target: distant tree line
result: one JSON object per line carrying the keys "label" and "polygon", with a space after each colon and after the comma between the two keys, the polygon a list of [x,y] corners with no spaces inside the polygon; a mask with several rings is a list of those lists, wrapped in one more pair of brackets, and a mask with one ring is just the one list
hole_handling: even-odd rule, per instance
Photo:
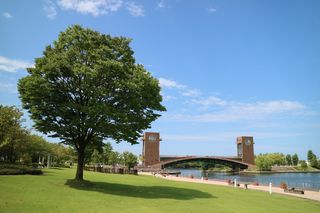
{"label": "distant tree line", "polygon": [[99,164],[115,166],[125,165],[129,170],[138,164],[138,157],[132,153],[127,151],[125,151],[122,153],[120,153],[116,151],[114,151],[112,146],[110,142],[106,142],[99,150],[98,148],[94,149],[91,155],[92,156],[87,157],[86,163],[93,164]]}
{"label": "distant tree line", "polygon": [[205,171],[210,170],[222,171],[226,171],[233,170],[227,165],[225,165],[221,163],[217,163],[213,161],[205,161],[193,160],[195,161],[183,162],[178,162],[169,166],[168,168],[171,169],[197,169]]}
{"label": "distant tree line", "polygon": [[[17,163],[27,165],[32,165],[36,166],[40,165],[47,166],[48,162],[52,166],[68,166],[74,162],[76,162],[76,155],[75,151],[72,147],[63,145],[59,143],[51,143],[46,141],[43,137],[33,134],[26,128],[22,126],[23,118],[22,120],[23,113],[16,106],[6,106],[0,105],[0,162],[12,164]],[[121,153],[114,151],[110,143],[106,143],[101,147],[89,147],[86,154],[85,162],[88,164],[97,164],[97,163],[116,166],[120,164],[132,169],[138,162],[138,157],[128,151]]]}
{"label": "distant tree line", "polygon": [[[255,163],[259,171],[271,171],[273,165],[274,166],[298,166],[298,163],[299,164],[301,168],[305,170],[308,166],[306,162],[307,161],[301,161],[296,153],[292,155],[289,154],[285,155],[282,153],[269,153],[265,154],[259,154],[259,155],[255,157]],[[308,153],[308,160],[311,167],[315,168],[319,168],[320,163],[317,159],[316,154],[315,156],[311,150],[309,150]]]}
{"label": "distant tree line", "polygon": [[0,105],[0,162],[5,163],[11,163],[9,164],[18,163],[28,165],[34,164],[35,165],[41,164],[42,165],[46,165],[48,162],[54,166],[60,166],[64,165],[66,161],[73,161],[75,156],[74,150],[69,147],[65,146],[58,143],[49,143],[42,137],[31,133],[29,130],[22,126],[23,119],[22,118],[23,114],[17,107],[13,106],[6,106]]}
{"label": "distant tree line", "polygon": [[320,160],[318,160],[316,155],[314,154],[312,150],[308,150],[307,155],[308,160],[309,164],[311,167],[320,169]]}

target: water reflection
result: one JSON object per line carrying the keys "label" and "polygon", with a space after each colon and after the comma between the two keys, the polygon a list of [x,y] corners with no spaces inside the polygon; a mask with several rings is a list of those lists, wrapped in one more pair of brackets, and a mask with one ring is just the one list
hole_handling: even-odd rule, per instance
{"label": "water reflection", "polygon": [[284,173],[262,174],[241,174],[235,173],[213,172],[207,172],[205,173],[200,170],[192,169],[177,169],[181,172],[181,176],[188,176],[192,175],[196,178],[207,177],[210,179],[226,180],[230,180],[237,179],[237,181],[247,183],[252,183],[257,182],[261,185],[268,185],[271,181],[275,186],[279,186],[280,182],[285,182],[289,187],[293,187],[305,189],[310,189],[320,191],[320,173]]}

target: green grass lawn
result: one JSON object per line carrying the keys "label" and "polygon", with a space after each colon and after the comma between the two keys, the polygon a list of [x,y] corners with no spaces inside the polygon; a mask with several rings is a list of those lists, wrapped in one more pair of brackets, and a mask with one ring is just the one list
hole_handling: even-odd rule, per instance
{"label": "green grass lawn", "polygon": [[320,203],[298,198],[274,194],[270,195],[266,192],[238,189],[228,187],[200,184],[188,183],[169,181],[153,177],[145,176],[120,175],[89,172],[85,172],[85,179],[88,180],[85,184],[78,184],[71,180],[75,174],[75,169],[45,169],[44,175],[36,176],[29,175],[13,176],[0,176],[0,212],[110,212],[195,212],[199,213],[206,212],[270,212],[274,213],[279,212],[296,212],[300,213],[305,212],[320,212]]}

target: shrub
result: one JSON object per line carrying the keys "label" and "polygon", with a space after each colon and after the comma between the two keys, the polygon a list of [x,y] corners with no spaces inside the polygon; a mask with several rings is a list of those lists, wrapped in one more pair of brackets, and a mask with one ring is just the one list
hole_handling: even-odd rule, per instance
{"label": "shrub", "polygon": [[23,175],[27,174],[34,175],[41,175],[44,173],[39,169],[1,169],[0,171],[0,175]]}
{"label": "shrub", "polygon": [[33,163],[31,164],[32,168],[38,168],[39,166],[39,164],[37,163]]}
{"label": "shrub", "polygon": [[300,166],[302,170],[303,168],[304,172],[308,167],[307,163],[305,162],[307,161],[302,160],[304,161],[301,161]]}
{"label": "shrub", "polygon": [[271,171],[271,170],[273,163],[272,159],[269,156],[265,155],[258,155],[255,160],[255,163],[259,171]]}
{"label": "shrub", "polygon": [[26,174],[35,175],[40,175],[44,173],[39,169],[37,169],[29,167],[23,165],[9,164],[1,164],[0,167],[0,175],[22,175]]}

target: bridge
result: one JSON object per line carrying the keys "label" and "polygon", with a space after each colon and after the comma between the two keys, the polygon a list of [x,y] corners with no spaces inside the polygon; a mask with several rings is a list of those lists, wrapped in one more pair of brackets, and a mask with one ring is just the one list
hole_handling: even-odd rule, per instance
{"label": "bridge", "polygon": [[237,138],[237,157],[219,156],[160,156],[160,134],[155,132],[145,132],[143,139],[143,148],[142,152],[143,160],[143,165],[145,168],[160,169],[164,169],[165,167],[174,166],[175,164],[189,162],[196,162],[194,161],[225,165],[235,170],[242,170],[254,165],[253,137],[249,136],[242,136]]}
{"label": "bridge", "polygon": [[241,162],[241,159],[234,157],[213,156],[180,156],[176,157],[160,156],[160,163],[158,164],[154,164],[153,167],[164,169],[165,167],[174,166],[175,164],[191,162],[203,162],[215,164],[219,164],[228,166],[232,168],[232,170],[242,169],[246,169],[250,166],[252,166],[250,164]]}

